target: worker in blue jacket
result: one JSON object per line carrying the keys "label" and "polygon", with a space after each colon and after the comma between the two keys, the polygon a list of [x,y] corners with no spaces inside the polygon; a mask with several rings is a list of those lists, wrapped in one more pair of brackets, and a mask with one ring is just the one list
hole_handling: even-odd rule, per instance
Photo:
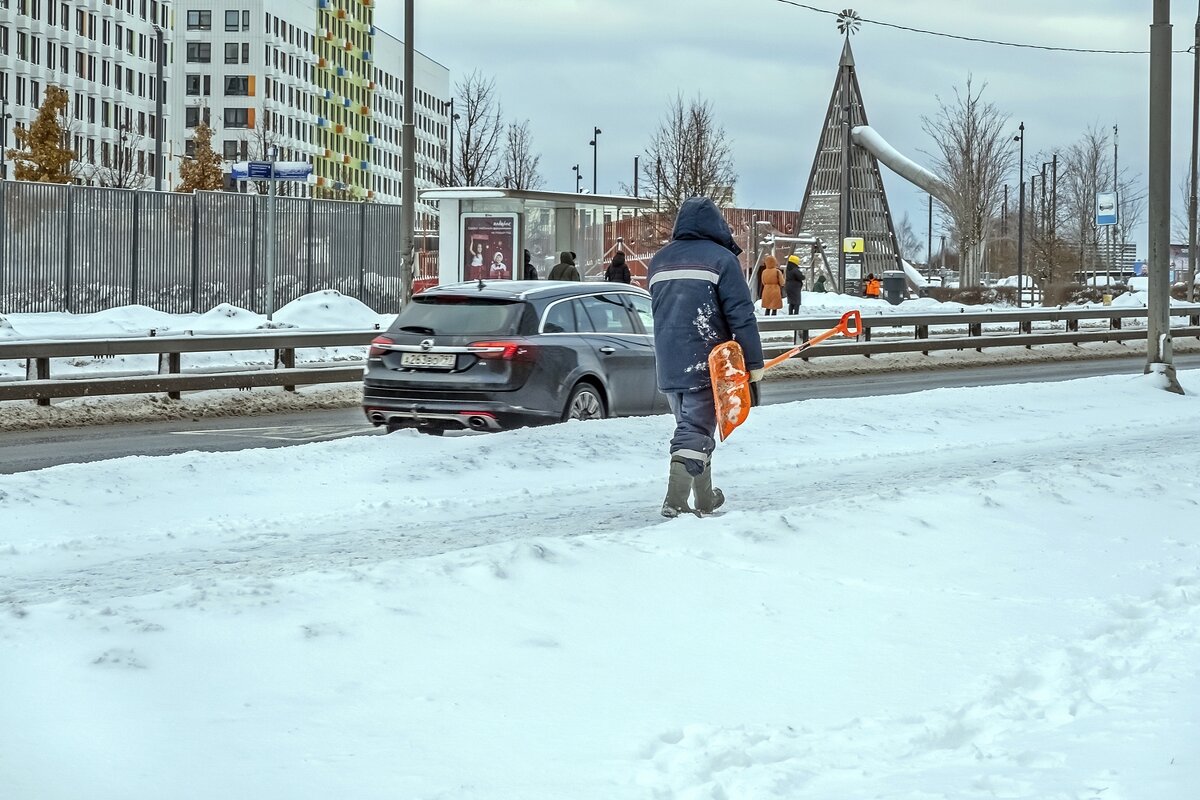
{"label": "worker in blue jacket", "polygon": [[[724,494],[712,485],[711,458],[716,442],[717,423],[707,359],[713,346],[734,339],[742,346],[755,403],[765,361],[749,289],[736,256],[741,252],[716,204],[709,198],[693,197],[681,205],[669,243],[652,258],[647,276],[652,299],[658,388],[665,394],[678,424],[671,440],[668,488],[662,509],[663,516],[675,517],[684,512],[709,514],[724,503]],[[690,506],[688,501],[694,490],[695,506]]]}

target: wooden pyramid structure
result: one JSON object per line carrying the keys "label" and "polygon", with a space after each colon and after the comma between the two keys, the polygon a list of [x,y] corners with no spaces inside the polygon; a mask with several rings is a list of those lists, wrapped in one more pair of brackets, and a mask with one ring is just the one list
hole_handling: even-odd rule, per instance
{"label": "wooden pyramid structure", "polygon": [[[835,82],[800,211],[800,230],[819,239],[823,245],[839,290],[854,288],[857,281],[853,276],[847,277],[843,286],[844,267],[836,268],[842,248],[841,219],[842,193],[848,188],[850,212],[847,236],[865,238],[861,275],[901,269],[894,227],[877,161],[870,152],[847,141],[852,127],[869,124],[862,99],[848,35],[840,59],[838,76]],[[848,187],[844,187],[843,163],[849,162]]]}

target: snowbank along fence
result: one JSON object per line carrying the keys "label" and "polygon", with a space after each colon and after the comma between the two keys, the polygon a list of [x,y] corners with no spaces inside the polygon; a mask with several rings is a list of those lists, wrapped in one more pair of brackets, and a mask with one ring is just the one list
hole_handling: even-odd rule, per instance
{"label": "snowbank along fence", "polygon": [[[57,398],[143,393],[166,393],[177,399],[182,391],[349,382],[361,379],[364,361],[345,361],[296,367],[296,349],[365,346],[379,331],[278,333],[0,342],[0,360],[25,360],[25,380],[0,380],[0,400],[37,400],[42,406]],[[1146,308],[1094,308],[1002,311],[914,315],[884,314],[863,316],[863,335],[856,340],[824,342],[805,351],[803,358],[903,353],[1011,347],[1144,340]],[[55,379],[51,374],[52,358],[100,357],[157,353],[158,374]],[[214,372],[184,371],[182,357],[186,353],[256,351],[273,351],[272,367]],[[808,340],[809,335],[835,326],[840,316],[760,318],[759,329],[769,335],[765,350],[774,355],[792,346],[769,334],[791,333],[795,344]],[[1172,307],[1172,336],[1200,338],[1200,304]]]}
{"label": "snowbank along fence", "polygon": [[[61,311],[88,313],[122,305],[139,304],[172,313],[202,312],[224,302],[260,312],[266,311],[265,197],[225,192],[175,193],[0,181],[0,313]],[[381,311],[398,310],[400,298],[399,263],[401,209],[399,205],[280,197],[276,208],[276,302],[279,306],[315,289],[334,288]],[[424,254],[436,275],[435,253]],[[418,273],[430,266],[419,261]]]}

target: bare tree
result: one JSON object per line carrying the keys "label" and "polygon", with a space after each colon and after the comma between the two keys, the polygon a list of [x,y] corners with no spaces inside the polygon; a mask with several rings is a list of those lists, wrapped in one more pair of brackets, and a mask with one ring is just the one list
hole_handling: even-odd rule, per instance
{"label": "bare tree", "polygon": [[1093,124],[1067,150],[1063,160],[1064,168],[1059,183],[1059,202],[1064,206],[1064,225],[1071,239],[1070,245],[1076,256],[1081,271],[1097,270],[1100,261],[1099,244],[1101,233],[1096,223],[1097,193],[1116,189],[1118,196],[1118,222],[1112,233],[1116,245],[1127,242],[1133,231],[1143,220],[1146,207],[1146,196],[1141,176],[1125,168],[1120,171],[1114,186],[1112,144],[1106,129]]}
{"label": "bare tree", "polygon": [[1184,243],[1189,242],[1189,226],[1191,198],[1191,188],[1190,177],[1189,173],[1184,173],[1178,185],[1179,201],[1173,205],[1172,218],[1172,238],[1175,242]]}
{"label": "bare tree", "polygon": [[897,243],[901,257],[911,262],[917,260],[924,249],[923,244],[915,232],[907,210],[896,228]]}
{"label": "bare tree", "polygon": [[731,205],[737,176],[734,168],[730,141],[723,127],[716,122],[711,104],[699,98],[687,102],[678,94],[668,108],[645,152],[647,157],[641,164],[642,175],[648,185],[654,186],[664,212],[672,218],[685,199],[696,196],[710,197],[720,206]]}
{"label": "bare tree", "polygon": [[144,137],[133,132],[129,126],[122,124],[118,131],[117,141],[109,148],[108,143],[102,144],[100,166],[95,168],[94,175],[101,186],[116,188],[139,189],[145,188],[149,181],[148,176],[139,171],[136,165],[135,154],[144,141]]}
{"label": "bare tree", "polygon": [[469,74],[457,85],[455,111],[459,116],[456,126],[453,158],[448,175],[440,176],[442,185],[487,186],[498,186],[502,177],[501,167],[505,133],[501,105],[496,95],[494,78],[485,78],[477,69]]}
{"label": "bare tree", "polygon": [[507,127],[503,159],[504,185],[516,189],[537,189],[543,185],[543,179],[539,171],[540,155],[533,152],[531,135],[529,129],[529,120],[520,123],[512,122]]}
{"label": "bare tree", "polygon": [[[276,160],[282,160],[285,155],[281,144],[282,138],[269,121],[272,116],[268,113],[259,117],[253,127],[247,129],[242,139],[242,146],[248,161],[270,161],[271,149],[275,148]],[[279,196],[287,196],[298,193],[298,184],[292,181],[277,181],[275,193]],[[250,181],[258,195],[267,195],[270,190],[269,181]]]}
{"label": "bare tree", "polygon": [[961,257],[960,286],[979,285],[986,246],[996,222],[995,211],[1000,205],[1003,184],[1015,161],[1007,114],[1003,114],[992,103],[981,100],[986,84],[976,90],[969,75],[964,90],[956,89],[953,102],[939,100],[940,109],[934,118],[923,117],[923,128],[933,140],[936,148],[932,155],[935,171],[947,187],[950,201],[939,204],[948,222]]}

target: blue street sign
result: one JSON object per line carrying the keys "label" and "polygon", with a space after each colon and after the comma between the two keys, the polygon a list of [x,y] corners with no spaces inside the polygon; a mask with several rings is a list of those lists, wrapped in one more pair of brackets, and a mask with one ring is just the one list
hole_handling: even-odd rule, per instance
{"label": "blue street sign", "polygon": [[1096,195],[1096,226],[1107,226],[1116,225],[1118,221],[1118,207],[1117,194],[1112,192],[1101,192]]}
{"label": "blue street sign", "polygon": [[[271,162],[265,161],[250,161],[232,163],[232,176],[234,180],[271,180]],[[308,162],[292,161],[276,161],[274,165],[274,180],[279,181],[305,181],[312,172],[312,166]]]}

